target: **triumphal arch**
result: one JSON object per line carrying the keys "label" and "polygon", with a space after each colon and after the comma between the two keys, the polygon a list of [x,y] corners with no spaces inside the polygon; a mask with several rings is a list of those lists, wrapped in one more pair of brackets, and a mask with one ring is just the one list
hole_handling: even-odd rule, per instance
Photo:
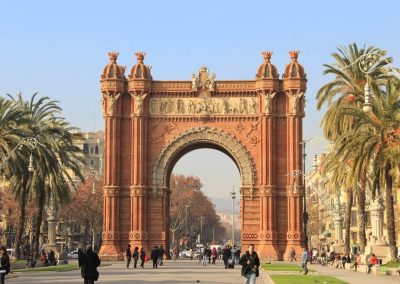
{"label": "triumphal arch", "polygon": [[254,242],[257,251],[263,259],[282,259],[292,246],[299,254],[304,242],[302,215],[304,189],[301,178],[294,177],[291,173],[302,169],[301,143],[302,139],[302,119],[304,115],[306,83],[306,75],[302,66],[298,62],[298,51],[289,51],[290,59],[281,78],[271,60],[272,52],[263,52],[263,62],[257,70],[254,80],[220,80],[204,66],[186,80],[161,81],[153,79],[150,67],[144,63],[145,52],[135,52],[137,62],[126,77],[125,67],[117,63],[118,53],[109,52],[109,61],[101,76],[102,108],[105,124],[104,218],[101,253],[103,258],[118,259],[125,247],[129,244],[149,249],[155,245],[162,245],[168,249],[169,237],[169,181],[172,169],[178,160],[187,153],[198,148],[213,148],[221,151],[230,157],[238,167],[241,177],[241,241],[244,246]]}

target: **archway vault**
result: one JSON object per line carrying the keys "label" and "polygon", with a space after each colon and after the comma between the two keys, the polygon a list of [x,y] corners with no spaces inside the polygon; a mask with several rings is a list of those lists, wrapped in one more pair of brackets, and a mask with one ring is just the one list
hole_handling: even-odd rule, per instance
{"label": "archway vault", "polygon": [[157,160],[155,161],[152,173],[152,187],[168,187],[168,172],[173,166],[176,160],[177,155],[186,148],[199,143],[207,143],[214,144],[223,149],[233,158],[240,171],[241,179],[241,185],[244,187],[253,187],[255,184],[256,173],[255,166],[248,152],[238,139],[221,129],[207,127],[203,126],[190,129],[173,138],[163,149]]}

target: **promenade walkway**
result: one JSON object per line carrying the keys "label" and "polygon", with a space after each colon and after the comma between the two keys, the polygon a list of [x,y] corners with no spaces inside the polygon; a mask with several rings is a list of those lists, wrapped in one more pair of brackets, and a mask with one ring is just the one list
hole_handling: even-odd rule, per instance
{"label": "promenade walkway", "polygon": [[[125,262],[113,262],[111,266],[104,266],[99,268],[100,276],[98,284],[118,283],[122,284],[126,283],[145,284],[155,283],[174,284],[204,283],[211,284],[229,284],[243,283],[240,273],[240,266],[236,266],[235,269],[225,269],[221,260],[217,262],[216,266],[209,265],[204,267],[196,261],[184,260],[176,261],[165,261],[165,265],[158,269],[152,269],[152,262],[146,262],[144,269],[126,269]],[[17,273],[17,277],[7,280],[6,284],[38,284],[63,283],[61,284],[78,283],[84,283],[79,270],[64,272],[31,272]]]}
{"label": "promenade walkway", "polygon": [[[99,284],[105,284],[118,283],[123,284],[128,283],[149,284],[153,283],[176,284],[205,283],[203,284],[235,284],[243,283],[240,273],[240,266],[238,265],[233,269],[224,269],[222,261],[218,261],[216,266],[208,266],[204,267],[196,261],[184,260],[176,261],[165,261],[165,265],[157,270],[153,269],[150,262],[146,262],[144,269],[126,269],[124,262],[113,262],[108,266],[99,267],[100,275]],[[400,276],[386,276],[382,275],[378,276],[346,270],[311,264],[309,268],[315,270],[314,274],[333,276],[352,284],[385,284],[400,283]],[[17,277],[11,279],[7,279],[6,284],[44,284],[57,283],[61,284],[78,283],[84,283],[80,275],[80,270],[75,270],[66,272],[33,272],[15,273]],[[290,274],[301,275],[297,272],[262,272],[256,284],[270,284],[268,275],[277,274]]]}

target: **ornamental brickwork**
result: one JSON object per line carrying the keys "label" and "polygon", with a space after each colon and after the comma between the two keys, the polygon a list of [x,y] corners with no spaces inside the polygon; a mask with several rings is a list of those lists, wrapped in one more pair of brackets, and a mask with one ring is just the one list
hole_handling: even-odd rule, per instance
{"label": "ornamental brickwork", "polygon": [[223,152],[235,162],[241,175],[241,241],[244,246],[254,242],[257,251],[263,259],[283,259],[290,247],[294,247],[299,255],[303,246],[302,205],[304,188],[301,179],[294,180],[290,172],[302,169],[301,147],[302,135],[302,120],[304,116],[306,83],[306,77],[303,67],[297,61],[299,51],[290,51],[291,60],[280,80],[276,67],[270,61],[272,52],[263,52],[264,61],[258,69],[255,80],[229,81],[220,81],[203,66],[187,81],[161,81],[153,80],[150,67],[144,64],[145,52],[136,52],[137,62],[132,68],[129,77],[124,76],[126,67],[117,64],[118,53],[109,53],[110,61],[101,75],[102,109],[105,121],[104,206],[103,244],[100,251],[102,257],[108,259],[121,259],[124,248],[128,245],[143,247],[148,251],[155,245],[162,245],[169,250],[169,200],[170,196],[169,181],[174,165],[185,154],[198,148],[211,148]]}

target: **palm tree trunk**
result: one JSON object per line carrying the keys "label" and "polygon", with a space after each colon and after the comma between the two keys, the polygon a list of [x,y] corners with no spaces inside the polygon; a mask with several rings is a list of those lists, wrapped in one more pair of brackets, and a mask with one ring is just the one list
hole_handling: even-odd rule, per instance
{"label": "palm tree trunk", "polygon": [[345,251],[346,253],[350,253],[350,237],[351,231],[350,233],[351,219],[351,211],[353,203],[353,193],[352,189],[348,189],[348,193],[347,191],[348,197],[346,207],[345,226]]}
{"label": "palm tree trunk", "polygon": [[393,179],[390,173],[390,166],[387,166],[385,170],[385,195],[386,215],[387,221],[386,219],[387,227],[388,239],[390,254],[390,260],[396,262],[397,260],[397,253],[396,240],[395,219],[394,210],[393,189]]}
{"label": "palm tree trunk", "polygon": [[40,235],[41,225],[43,218],[43,209],[45,206],[45,194],[44,187],[42,191],[41,189],[39,194],[38,201],[38,211],[35,228],[35,236],[33,249],[35,257],[39,255],[39,241]]}
{"label": "palm tree trunk", "polygon": [[361,253],[364,253],[367,241],[365,229],[366,225],[366,220],[365,215],[366,217],[365,204],[365,179],[362,179],[361,184],[361,188],[357,187],[356,193],[357,195],[358,215],[358,220],[359,230],[358,234],[359,238],[360,250]]}
{"label": "palm tree trunk", "polygon": [[14,245],[15,255],[17,259],[21,258],[22,253],[20,250],[20,246],[22,242],[23,236],[25,230],[26,212],[26,206],[28,194],[27,182],[23,182],[22,187],[23,187],[20,198],[19,219],[17,229],[16,240]]}

